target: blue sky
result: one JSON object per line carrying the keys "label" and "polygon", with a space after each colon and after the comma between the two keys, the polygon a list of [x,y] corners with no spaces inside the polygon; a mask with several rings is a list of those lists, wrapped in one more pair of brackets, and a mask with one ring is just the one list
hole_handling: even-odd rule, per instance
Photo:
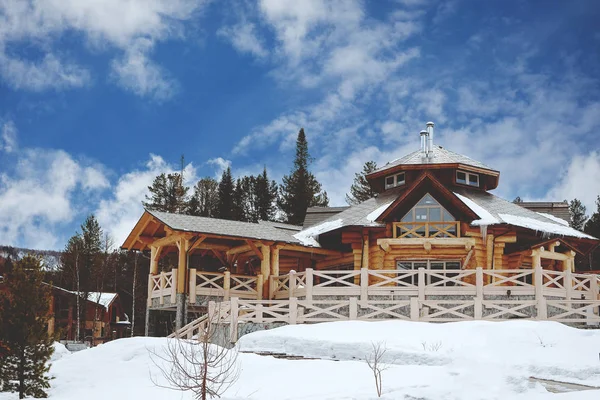
{"label": "blue sky", "polygon": [[510,199],[518,195],[528,200],[581,198],[590,210],[600,189],[600,82],[600,4],[596,1],[477,1],[473,0],[301,1],[110,0],[87,2],[76,0],[0,1],[0,244],[60,249],[88,213],[94,213],[119,244],[140,215],[145,188],[157,173],[179,169],[180,157],[184,153],[189,184],[203,176],[217,176],[230,164],[235,175],[258,173],[264,164],[277,181],[291,168],[295,135],[304,126],[315,161],[311,167],[329,194],[332,205],[342,205],[354,175],[367,160],[376,160],[380,165],[418,148],[418,133],[430,119],[436,123],[436,143],[479,160],[502,172],[497,194]]}

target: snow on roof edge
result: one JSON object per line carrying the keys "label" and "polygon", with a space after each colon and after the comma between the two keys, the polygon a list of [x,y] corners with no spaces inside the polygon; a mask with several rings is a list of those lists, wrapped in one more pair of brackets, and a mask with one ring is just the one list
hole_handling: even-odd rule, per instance
{"label": "snow on roof edge", "polygon": [[458,197],[463,203],[475,213],[479,216],[480,220],[475,220],[470,224],[475,225],[490,225],[502,223],[498,219],[494,217],[491,213],[476,203],[472,200],[458,193],[454,192],[454,195]]}
{"label": "snow on roof edge", "polygon": [[310,227],[300,232],[293,235],[293,237],[299,240],[302,244],[306,246],[317,247],[321,247],[316,239],[320,234],[339,228],[343,226],[343,220],[342,218],[331,221],[327,221]]}

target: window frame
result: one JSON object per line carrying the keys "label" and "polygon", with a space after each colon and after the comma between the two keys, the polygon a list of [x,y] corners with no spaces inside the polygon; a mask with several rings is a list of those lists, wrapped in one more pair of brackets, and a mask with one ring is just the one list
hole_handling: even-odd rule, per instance
{"label": "window frame", "polygon": [[[404,171],[396,174],[386,176],[384,181],[385,189],[389,189],[403,185],[406,183],[406,178],[405,173]],[[387,182],[389,178],[393,178],[394,182],[390,186]],[[402,180],[400,182],[398,178],[399,177],[402,176]]]}
{"label": "window frame", "polygon": [[[432,271],[431,265],[434,264],[443,264],[443,269],[434,269],[433,271],[456,271],[457,276],[462,270],[462,264],[460,260],[456,259],[396,259],[395,262],[396,266],[396,270],[400,270],[399,265],[402,264],[411,264],[411,269],[402,268],[402,270],[409,271],[414,270],[418,270],[419,267],[415,268],[415,264],[425,264],[427,270]],[[413,275],[405,279],[407,279],[406,283],[410,283],[414,286],[418,286],[418,275]],[[429,273],[426,277],[426,286],[441,280],[442,279],[434,277],[432,282],[432,277]],[[438,286],[443,287],[454,286],[454,282],[447,282]],[[446,264],[457,264],[459,268],[448,268]]]}
{"label": "window frame", "polygon": [[[470,187],[480,187],[480,178],[479,174],[462,170],[456,170],[455,177],[455,183],[459,185],[462,185]],[[458,174],[460,174],[458,173],[465,174],[465,182],[459,182]],[[477,182],[477,184],[472,184],[470,183],[470,179],[471,177],[475,177]]]}

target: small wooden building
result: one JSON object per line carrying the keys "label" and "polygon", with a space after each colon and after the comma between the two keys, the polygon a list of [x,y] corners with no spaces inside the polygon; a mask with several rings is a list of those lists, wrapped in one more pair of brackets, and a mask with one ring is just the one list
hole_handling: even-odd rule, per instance
{"label": "small wooden building", "polygon": [[[83,317],[80,322],[80,329],[86,342],[96,345],[115,339],[124,337],[129,333],[130,325],[128,317],[125,313],[117,293],[108,293],[90,292],[86,301],[81,301],[80,307],[84,308]],[[77,332],[77,293],[52,285],[51,317],[48,323],[48,334],[58,335],[58,340],[75,341]]]}
{"label": "small wooden building", "polygon": [[[596,275],[575,273],[574,260],[577,255],[584,256],[600,243],[597,239],[569,227],[569,222],[549,212],[537,212],[489,193],[499,185],[500,172],[482,163],[433,144],[434,126],[430,122],[421,134],[421,148],[369,174],[367,180],[378,195],[362,203],[351,207],[310,208],[303,227],[271,222],[248,223],[166,213],[146,210],[123,244],[124,249],[151,250],[151,267],[148,286],[148,331],[153,332],[153,312],[174,311],[175,329],[185,326],[188,314],[207,312],[206,305],[210,300],[226,308],[232,321],[301,323],[343,319],[399,318],[428,321],[471,319],[533,318],[598,323],[598,279]],[[160,271],[160,259],[170,260]]]}

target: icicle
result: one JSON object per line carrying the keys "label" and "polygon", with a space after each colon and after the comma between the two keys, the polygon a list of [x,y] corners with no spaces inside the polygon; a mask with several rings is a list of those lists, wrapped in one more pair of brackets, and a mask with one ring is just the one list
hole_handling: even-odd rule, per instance
{"label": "icicle", "polygon": [[480,232],[482,236],[483,242],[485,243],[487,235],[487,231],[488,225],[480,225]]}

